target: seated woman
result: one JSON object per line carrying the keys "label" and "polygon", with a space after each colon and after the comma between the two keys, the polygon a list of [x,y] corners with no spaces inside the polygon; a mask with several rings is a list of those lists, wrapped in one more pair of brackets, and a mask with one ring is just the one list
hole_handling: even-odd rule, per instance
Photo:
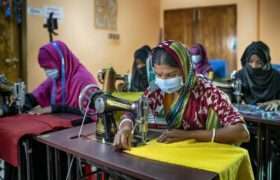
{"label": "seated woman", "polygon": [[206,55],[206,50],[202,44],[195,44],[190,50],[192,61],[195,71],[197,74],[201,74],[207,77],[211,80],[215,79],[214,78],[214,72],[213,72],[211,67],[208,61],[207,54]]}
{"label": "seated woman", "polygon": [[[249,141],[249,134],[246,127],[244,119],[232,105],[225,94],[214,86],[206,79],[202,76],[197,76],[193,71],[192,63],[190,57],[183,44],[175,41],[166,41],[161,43],[153,50],[152,59],[156,74],[155,87],[148,87],[145,92],[145,96],[148,97],[150,109],[156,117],[163,109],[169,130],[165,131],[158,139],[159,142],[168,143],[190,139],[194,139],[197,141],[212,141],[231,144]],[[130,145],[131,133],[133,126],[134,115],[128,113],[123,116],[117,133],[114,139],[114,146],[119,149],[129,149]]]}
{"label": "seated woman", "polygon": [[147,63],[151,53],[151,48],[148,46],[146,45],[136,50],[134,54],[134,61],[133,63],[131,77],[129,82],[129,86],[128,90],[131,91],[143,91],[148,87],[149,83],[149,76]]}
{"label": "seated woman", "polygon": [[[122,75],[117,74],[113,68],[111,68],[112,72],[112,74],[116,75],[116,79],[110,79],[112,85],[114,90],[121,91],[129,91],[140,92],[145,90],[149,83],[149,80],[153,79],[153,77],[151,73],[151,67],[150,69],[147,63],[148,62],[149,64],[149,59],[151,52],[151,48],[147,45],[144,46],[136,50],[134,54],[134,59],[132,67],[132,71],[131,75],[128,76],[128,82],[125,82],[126,78],[122,78],[125,80],[118,81],[116,80],[121,80],[117,78],[121,76]],[[98,82],[104,86],[106,86],[105,74],[107,69],[103,69],[98,72],[97,76]]]}
{"label": "seated woman", "polygon": [[280,80],[280,73],[272,68],[271,64],[271,60],[269,48],[266,44],[260,41],[252,42],[246,49],[241,58],[242,70],[238,71],[235,78],[240,79],[242,83],[242,88],[243,98],[246,104],[260,104],[258,105],[263,106],[269,110],[277,110],[280,104],[279,102],[280,98],[280,88],[279,84]]}
{"label": "seated woman", "polygon": [[[89,84],[97,84],[95,79],[87,69],[80,63],[78,59],[63,42],[59,41],[54,41],[56,42],[49,43],[45,45],[40,48],[38,58],[40,67],[44,70],[48,78],[40,85],[30,94],[27,95],[27,99],[25,107],[26,110],[31,110],[31,113],[40,114],[44,113],[57,112],[75,112],[80,113],[79,109],[78,102],[79,95],[82,89]],[[40,107],[33,108],[38,105]]]}
{"label": "seated woman", "polygon": [[[40,84],[33,92],[26,95],[25,101],[24,110],[32,114],[39,114],[64,112],[81,114],[78,103],[80,93],[84,87],[90,84],[96,84],[96,80],[79,61],[78,59],[64,43],[60,41],[54,41],[54,42],[43,45],[39,51],[38,59],[40,67],[44,70],[48,78]],[[47,177],[46,172],[42,169],[46,169],[44,162],[41,158],[45,156],[45,147],[36,143],[32,145],[33,150],[32,157],[37,160],[33,162],[33,168],[37,169],[34,174],[34,179],[46,179]],[[17,169],[6,163],[5,166],[5,179],[12,179],[16,177]],[[66,156],[61,154],[61,168],[65,170],[66,164]],[[80,123],[79,121],[74,123]]]}

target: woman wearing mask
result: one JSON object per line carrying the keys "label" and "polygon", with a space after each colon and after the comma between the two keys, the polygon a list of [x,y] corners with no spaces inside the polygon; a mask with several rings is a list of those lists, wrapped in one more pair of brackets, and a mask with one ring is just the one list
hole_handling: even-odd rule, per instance
{"label": "woman wearing mask", "polygon": [[277,110],[280,106],[280,88],[279,84],[280,80],[280,73],[272,68],[271,64],[271,60],[269,48],[266,44],[260,41],[252,42],[246,49],[241,58],[242,69],[236,74],[235,78],[240,79],[242,83],[242,88],[243,98],[246,104],[257,104],[269,110]]}
{"label": "woman wearing mask", "polygon": [[146,45],[142,47],[135,51],[134,56],[134,60],[132,68],[132,72],[128,90],[131,91],[143,91],[148,87],[149,83],[149,76],[147,63],[151,53],[151,48],[148,46]]}
{"label": "woman wearing mask", "polygon": [[[155,82],[156,86],[146,88],[145,95],[149,101],[149,105],[155,117],[163,111],[166,119],[169,130],[162,133],[158,140],[159,142],[168,143],[190,139],[195,139],[198,141],[212,141],[231,144],[236,143],[245,142],[249,140],[249,135],[244,121],[242,117],[232,105],[225,94],[215,87],[206,79],[200,76],[194,74],[190,56],[181,43],[174,41],[166,41],[159,44],[153,51],[152,60],[155,70],[156,78]],[[114,146],[118,149],[129,149],[131,138],[131,131],[134,125],[134,114],[127,113],[123,116],[117,133],[114,140]]]}
{"label": "woman wearing mask", "polygon": [[[55,41],[45,45],[40,48],[38,58],[40,67],[45,71],[47,78],[44,82],[37,87],[31,94],[27,95],[26,109],[32,109],[29,113],[40,114],[55,112],[75,112],[79,113],[78,98],[81,91],[86,85],[91,84],[97,84],[95,79],[79,61],[78,59],[63,42],[59,41]],[[32,108],[38,105],[38,107]]]}
{"label": "woman wearing mask", "polygon": [[[81,114],[78,103],[79,94],[84,87],[90,84],[96,84],[96,80],[79,61],[78,59],[64,43],[60,41],[54,41],[54,42],[46,44],[40,48],[38,58],[40,67],[46,72],[47,79],[43,82],[31,93],[26,94],[25,100],[24,111],[33,114],[57,113],[64,112]],[[44,147],[39,144],[32,144],[34,152],[32,156],[36,159],[34,167],[38,168],[38,172],[36,170],[33,177],[43,179],[46,177],[45,171],[41,171],[47,167],[42,165],[40,160],[44,154]],[[6,163],[5,166],[5,179],[15,179],[16,177],[17,169]],[[65,156],[60,155],[63,160],[61,163],[61,168],[64,168],[66,163]]]}
{"label": "woman wearing mask", "polygon": [[195,44],[190,50],[192,61],[192,62],[194,66],[195,71],[197,74],[201,74],[207,77],[211,80],[215,79],[214,78],[214,74],[210,65],[208,61],[208,60],[207,56],[206,51],[203,45],[199,44]]}

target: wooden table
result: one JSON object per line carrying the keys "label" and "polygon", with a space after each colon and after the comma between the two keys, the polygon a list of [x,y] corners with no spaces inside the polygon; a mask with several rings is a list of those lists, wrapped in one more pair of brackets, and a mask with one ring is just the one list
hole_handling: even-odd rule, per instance
{"label": "wooden table", "polygon": [[86,161],[101,169],[108,171],[113,171],[131,177],[138,179],[169,179],[200,180],[207,180],[218,179],[218,175],[216,173],[174,165],[146,159],[137,157],[124,153],[117,152],[111,145],[98,142],[89,138],[90,136],[94,136],[95,130],[95,124],[91,123],[84,126],[82,137],[78,138],[77,137],[79,131],[79,127],[72,128],[39,136],[37,138],[38,141],[56,149],[60,150],[73,155]]}

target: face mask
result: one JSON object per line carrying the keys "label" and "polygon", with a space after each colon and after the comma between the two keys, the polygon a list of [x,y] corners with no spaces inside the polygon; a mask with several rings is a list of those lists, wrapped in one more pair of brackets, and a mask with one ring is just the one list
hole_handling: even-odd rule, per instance
{"label": "face mask", "polygon": [[263,67],[259,68],[252,68],[251,65],[247,64],[246,67],[247,65],[248,72],[252,75],[256,76],[260,76],[263,75],[264,71],[265,72],[262,68]]}
{"label": "face mask", "polygon": [[201,60],[201,56],[199,55],[192,55],[192,61],[194,64],[198,64]]}
{"label": "face mask", "polygon": [[156,77],[155,82],[158,87],[164,92],[169,93],[173,93],[177,91],[182,88],[183,84],[183,78],[180,76],[176,76],[176,77],[168,79],[162,79],[158,77]]}
{"label": "face mask", "polygon": [[58,70],[56,69],[46,69],[45,72],[47,77],[50,78],[54,79],[58,78]]}

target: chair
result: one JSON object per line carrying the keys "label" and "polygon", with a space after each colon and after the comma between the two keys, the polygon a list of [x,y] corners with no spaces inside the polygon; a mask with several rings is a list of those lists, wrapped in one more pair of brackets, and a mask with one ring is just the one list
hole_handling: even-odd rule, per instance
{"label": "chair", "polygon": [[280,71],[280,64],[272,64],[272,68],[278,71],[279,73]]}
{"label": "chair", "polygon": [[228,64],[226,60],[220,59],[211,59],[213,60],[209,60],[209,63],[211,67],[213,70],[215,77],[222,78],[226,78],[228,75]]}

